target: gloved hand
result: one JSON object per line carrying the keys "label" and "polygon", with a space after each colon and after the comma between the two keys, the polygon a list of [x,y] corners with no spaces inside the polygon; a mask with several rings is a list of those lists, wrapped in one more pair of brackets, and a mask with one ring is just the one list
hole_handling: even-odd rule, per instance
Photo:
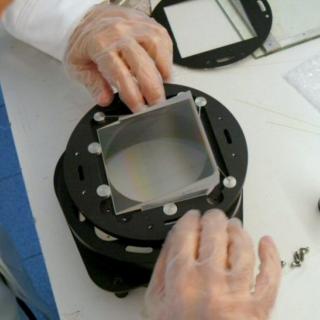
{"label": "gloved hand", "polygon": [[220,211],[214,210],[206,213],[202,218],[198,211],[191,211],[179,220],[169,235],[158,260],[145,297],[145,315],[147,319],[160,320],[267,320],[275,301],[281,276],[281,265],[279,255],[271,237],[265,237],[261,239],[259,249],[261,264],[259,274],[254,283],[254,275],[255,257],[253,245],[250,237],[242,228],[240,221],[236,219],[227,220],[226,216]]}
{"label": "gloved hand", "polygon": [[152,105],[159,102],[165,98],[163,80],[168,80],[171,75],[173,46],[170,37],[166,29],[142,12],[123,7],[103,3],[94,7],[86,16],[71,36],[65,58],[65,63],[70,74],[86,86],[98,103],[103,106],[109,105],[114,97],[112,87],[118,90],[121,98],[130,108],[134,113],[143,110],[146,104]]}

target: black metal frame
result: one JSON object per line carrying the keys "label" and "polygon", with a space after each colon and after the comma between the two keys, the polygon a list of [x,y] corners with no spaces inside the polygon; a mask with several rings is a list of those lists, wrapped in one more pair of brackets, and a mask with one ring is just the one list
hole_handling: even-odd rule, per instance
{"label": "black metal frame", "polygon": [[[191,68],[213,68],[230,64],[240,60],[250,55],[264,43],[270,32],[272,24],[272,13],[271,8],[267,0],[240,0],[243,7],[252,26],[255,31],[257,36],[250,39],[245,40],[229,45],[187,57],[183,58],[181,57],[175,37],[168,20],[164,8],[168,6],[184,2],[189,0],[162,0],[154,10],[152,13],[153,18],[154,18],[167,29],[173,41],[174,51],[174,63]],[[192,22],[192,17],[190,17],[190,21]]]}
{"label": "black metal frame", "polygon": [[[237,181],[236,187],[232,189],[224,188],[222,181],[224,177],[222,173],[220,184],[208,197],[201,197],[177,203],[178,211],[176,215],[169,217],[164,214],[162,208],[158,208],[115,216],[111,199],[102,199],[96,195],[96,189],[98,185],[107,183],[107,179],[101,156],[90,154],[87,149],[89,143],[97,140],[97,129],[101,126],[116,120],[119,115],[130,113],[117,96],[110,108],[102,108],[98,106],[89,111],[79,123],[72,134],[66,150],[59,161],[56,170],[54,183],[57,196],[88,272],[93,281],[102,288],[122,296],[131,289],[142,285],[147,284],[162,244],[168,232],[176,220],[180,218],[188,209],[197,208],[203,212],[212,208],[220,208],[226,212],[229,217],[236,216],[242,219],[242,189],[246,173],[248,157],[245,138],[239,125],[229,111],[216,100],[202,92],[191,88],[171,84],[166,86],[167,98],[177,95],[180,92],[190,90],[194,98],[202,96],[207,100],[207,106],[201,109],[201,119],[204,125],[212,149],[219,167],[224,174],[236,177]],[[128,245],[137,246],[152,247],[153,252],[145,254],[129,252],[125,249]],[[105,241],[97,237],[94,231],[95,226],[118,239],[114,241]],[[98,124],[93,120],[93,116],[98,110],[106,114],[106,123]],[[82,167],[84,177],[80,180],[78,166]],[[79,221],[79,211],[87,218],[83,221]],[[151,230],[147,229],[148,224],[153,226]],[[85,188],[86,194],[81,193]],[[173,223],[167,224],[169,219]]]}

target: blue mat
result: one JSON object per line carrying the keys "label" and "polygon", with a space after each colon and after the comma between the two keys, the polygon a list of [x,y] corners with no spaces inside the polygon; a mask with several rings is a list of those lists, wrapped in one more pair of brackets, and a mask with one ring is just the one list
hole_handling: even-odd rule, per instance
{"label": "blue mat", "polygon": [[[27,195],[17,156],[10,126],[0,85],[0,222],[13,240],[18,251],[23,260],[24,266],[27,270],[39,294],[55,313],[55,319],[59,319],[57,310],[43,257],[34,223],[34,221],[29,204]],[[37,319],[42,320],[43,316],[35,312]]]}

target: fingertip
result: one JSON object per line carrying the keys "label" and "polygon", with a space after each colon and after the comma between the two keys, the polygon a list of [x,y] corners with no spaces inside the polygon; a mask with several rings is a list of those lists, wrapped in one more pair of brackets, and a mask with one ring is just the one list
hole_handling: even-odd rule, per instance
{"label": "fingertip", "polygon": [[139,95],[133,98],[133,96],[129,95],[127,94],[129,93],[124,94],[124,92],[119,91],[119,96],[120,98],[123,102],[132,112],[133,113],[137,113],[145,111],[147,108],[144,101],[142,97],[139,92]]}
{"label": "fingertip", "polygon": [[154,106],[163,102],[166,100],[165,90],[164,89],[162,80],[161,79],[161,83],[159,83],[157,88],[153,89],[153,93],[149,92],[145,94],[145,98],[148,102],[149,106]]}
{"label": "fingertip", "polygon": [[183,230],[187,230],[190,228],[194,228],[194,226],[198,224],[200,220],[200,215],[201,215],[199,210],[191,210],[187,212],[177,221],[177,222],[172,229],[173,232],[176,232],[182,229]]}
{"label": "fingertip", "polygon": [[170,82],[172,79],[173,71],[173,67],[172,60],[167,67],[168,68],[165,68],[162,72],[162,76],[164,81],[166,82]]}
{"label": "fingertip", "polygon": [[218,232],[226,232],[228,223],[228,220],[225,214],[222,210],[218,209],[213,209],[204,213],[203,217],[202,215],[201,223],[203,230],[211,230],[209,233],[214,229]]}
{"label": "fingertip", "polygon": [[199,210],[193,209],[189,210],[184,216],[196,217],[200,217],[200,213],[201,214]]}
{"label": "fingertip", "polygon": [[231,218],[229,221],[229,225],[231,226],[238,227],[242,228],[242,223],[240,219],[236,218]]}
{"label": "fingertip", "polygon": [[204,217],[213,217],[219,219],[227,220],[227,218],[225,214],[222,210],[218,209],[212,209],[207,211],[206,211],[204,215]]}
{"label": "fingertip", "polygon": [[172,72],[168,73],[170,74],[164,75],[163,81],[164,80],[165,83],[167,83],[171,82],[173,77],[172,76]]}
{"label": "fingertip", "polygon": [[138,105],[130,106],[129,104],[129,109],[134,113],[138,113],[146,111],[148,108],[149,107],[144,104],[136,104]]}
{"label": "fingertip", "polygon": [[272,237],[268,235],[261,238],[259,244],[259,250],[262,251],[263,251],[267,249],[271,248],[276,251],[277,251],[276,245]]}
{"label": "fingertip", "polygon": [[187,212],[181,217],[176,225],[187,224],[193,224],[194,222],[199,220],[201,214],[199,210],[192,209]]}
{"label": "fingertip", "polygon": [[279,252],[277,247],[272,237],[268,236],[265,236],[260,239],[259,248],[259,255],[262,262],[262,263],[267,261],[270,262],[274,262],[272,263],[280,267],[280,262],[281,260]]}
{"label": "fingertip", "polygon": [[109,93],[105,91],[98,95],[98,96],[96,100],[99,105],[103,107],[106,107],[110,105],[113,101],[114,95]]}

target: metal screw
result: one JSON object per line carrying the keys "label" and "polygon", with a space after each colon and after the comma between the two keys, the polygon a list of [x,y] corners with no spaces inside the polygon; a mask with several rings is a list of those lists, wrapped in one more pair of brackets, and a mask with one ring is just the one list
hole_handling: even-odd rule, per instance
{"label": "metal screw", "polygon": [[88,145],[88,152],[92,154],[100,155],[102,153],[102,149],[101,146],[98,142],[94,142]]}
{"label": "metal screw", "polygon": [[291,265],[292,268],[299,267],[301,267],[303,260],[304,262],[305,255],[309,252],[309,248],[307,247],[303,248],[301,248],[297,251],[294,252],[293,258],[294,260]]}
{"label": "metal screw", "polygon": [[286,262],[282,260],[281,263],[281,267],[283,268],[288,264]]}
{"label": "metal screw", "polygon": [[305,248],[300,248],[299,251],[300,253],[304,254],[304,255],[309,253],[310,252],[310,248],[308,247],[303,247]]}
{"label": "metal screw", "polygon": [[292,268],[294,268],[301,267],[301,263],[299,262],[292,262],[290,266]]}
{"label": "metal screw", "polygon": [[167,215],[173,215],[177,213],[178,209],[176,204],[174,203],[168,203],[163,206],[163,212]]}
{"label": "metal screw", "polygon": [[108,198],[111,196],[111,190],[109,186],[105,184],[98,186],[98,189],[97,187],[96,192],[99,197]]}
{"label": "metal screw", "polygon": [[153,225],[148,225],[147,229],[148,227],[148,230],[152,230],[153,229]]}
{"label": "metal screw", "polygon": [[207,102],[206,98],[202,97],[197,97],[195,100],[195,104],[200,108],[206,106],[207,104]]}
{"label": "metal screw", "polygon": [[93,117],[94,121],[98,123],[101,123],[105,121],[105,114],[102,112],[96,112]]}
{"label": "metal screw", "polygon": [[295,264],[296,263],[300,263],[304,261],[304,254],[300,254],[300,252],[298,251],[296,251],[293,256]]}
{"label": "metal screw", "polygon": [[227,176],[229,177],[224,178],[223,183],[223,185],[227,188],[231,189],[233,188],[237,185],[237,181],[235,177],[231,176]]}
{"label": "metal screw", "polygon": [[82,195],[85,195],[86,194],[86,190],[83,190],[82,193]]}
{"label": "metal screw", "polygon": [[80,155],[80,153],[79,152],[75,152],[75,155],[76,157]]}
{"label": "metal screw", "polygon": [[220,115],[218,118],[219,121],[223,120],[223,119]]}

